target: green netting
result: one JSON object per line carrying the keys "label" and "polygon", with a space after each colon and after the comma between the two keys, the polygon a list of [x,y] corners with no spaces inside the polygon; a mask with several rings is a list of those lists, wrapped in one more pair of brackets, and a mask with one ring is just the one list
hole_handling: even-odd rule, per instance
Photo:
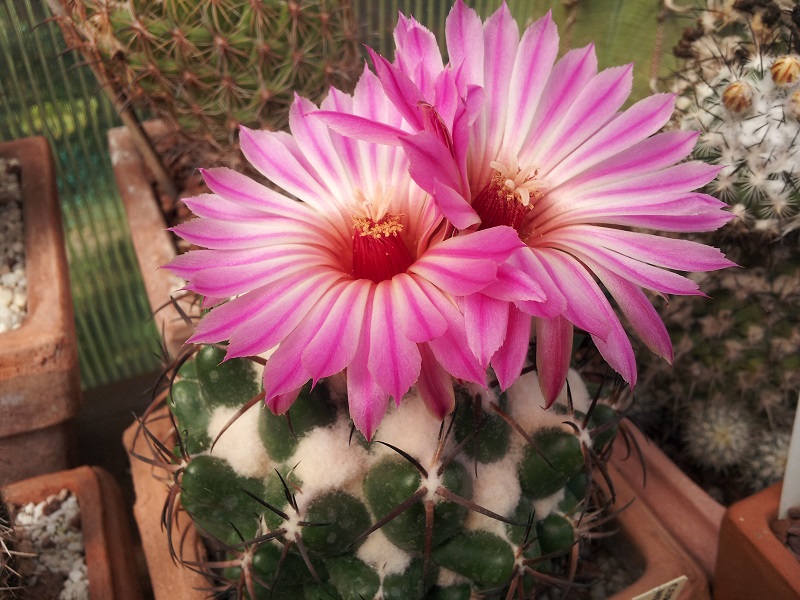
{"label": "green netting", "polygon": [[43,134],[49,139],[55,156],[66,237],[83,385],[90,388],[153,369],[157,363],[158,336],[150,315],[132,248],[128,228],[111,169],[105,136],[108,128],[118,124],[114,111],[101,92],[91,73],[73,52],[65,53],[64,42],[57,25],[46,20],[49,16],[43,4],[29,0],[5,0],[0,8],[0,139],[10,139]]}

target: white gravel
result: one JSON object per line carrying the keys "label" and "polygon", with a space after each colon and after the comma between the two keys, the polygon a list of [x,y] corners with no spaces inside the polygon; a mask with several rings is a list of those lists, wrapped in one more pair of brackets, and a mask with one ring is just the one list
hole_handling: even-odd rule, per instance
{"label": "white gravel", "polygon": [[27,281],[25,265],[21,194],[19,182],[19,163],[15,160],[0,159],[0,334],[18,328],[22,323],[27,313]]}
{"label": "white gravel", "polygon": [[36,557],[33,571],[25,582],[25,587],[34,587],[38,577],[57,575],[63,577],[64,583],[57,600],[89,600],[89,586],[83,535],[80,524],[80,508],[76,497],[66,490],[62,490],[58,495],[52,496],[37,504],[31,503],[22,506],[16,513],[13,525],[19,538],[26,543],[20,545]]}

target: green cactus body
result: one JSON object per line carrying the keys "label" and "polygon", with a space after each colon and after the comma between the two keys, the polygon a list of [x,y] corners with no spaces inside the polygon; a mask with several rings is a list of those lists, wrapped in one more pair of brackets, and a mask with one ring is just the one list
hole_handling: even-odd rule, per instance
{"label": "green cactus body", "polygon": [[[248,571],[256,598],[329,598],[381,600],[465,600],[485,590],[508,589],[514,579],[531,594],[536,581],[530,570],[554,569],[553,562],[539,563],[543,552],[566,553],[573,547],[587,486],[585,444],[592,444],[592,432],[580,428],[584,414],[544,411],[533,373],[501,397],[458,387],[460,401],[450,435],[427,412],[421,400],[413,393],[390,409],[371,444],[352,432],[345,399],[324,381],[303,390],[287,416],[277,417],[258,404],[229,425],[230,417],[258,391],[259,375],[250,363],[233,360],[220,364],[217,349],[203,349],[179,371],[170,404],[179,429],[191,441],[180,480],[182,504],[202,532],[227,545],[232,567],[217,575],[235,582]],[[586,390],[577,379],[570,384],[576,409],[588,409]],[[596,418],[603,423],[615,416],[604,413]],[[475,504],[494,516],[470,510]],[[562,422],[575,421],[576,430]]]}
{"label": "green cactus body", "polygon": [[232,165],[239,162],[236,140],[239,125],[276,130],[286,128],[289,110],[295,92],[318,103],[332,84],[341,89],[352,88],[362,68],[350,0],[266,0],[254,3],[248,0],[217,0],[211,3],[199,0],[108,2],[104,0],[76,0],[66,3],[71,18],[63,22],[78,43],[98,59],[105,76],[135,101],[172,125],[205,151],[204,165],[212,158]]}

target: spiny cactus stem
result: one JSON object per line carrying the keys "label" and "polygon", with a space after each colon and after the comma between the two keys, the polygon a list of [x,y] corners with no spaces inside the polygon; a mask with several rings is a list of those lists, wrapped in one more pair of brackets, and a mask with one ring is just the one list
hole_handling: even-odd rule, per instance
{"label": "spiny cactus stem", "polygon": [[[130,107],[130,102],[123,91],[115,88],[102,69],[98,68],[95,57],[88,55],[84,45],[79,45],[79,50],[90,69],[100,83],[104,92],[112,102],[118,112],[146,166],[164,192],[174,200],[178,200],[179,192],[174,182],[170,179],[162,162],[134,111]],[[48,7],[58,19],[71,20],[58,0],[47,0]],[[68,37],[67,28],[62,28]]]}
{"label": "spiny cactus stem", "polygon": [[423,486],[408,498],[397,506],[386,515],[354,539],[351,545],[353,547],[357,546],[359,542],[365,539],[371,534],[379,529],[394,519],[414,505],[428,494],[428,488]]}
{"label": "spiny cactus stem", "polygon": [[211,451],[213,451],[214,447],[220,438],[231,425],[245,413],[256,404],[265,399],[265,392],[262,392],[253,397],[238,410],[228,421],[223,427],[212,442],[211,447]]}

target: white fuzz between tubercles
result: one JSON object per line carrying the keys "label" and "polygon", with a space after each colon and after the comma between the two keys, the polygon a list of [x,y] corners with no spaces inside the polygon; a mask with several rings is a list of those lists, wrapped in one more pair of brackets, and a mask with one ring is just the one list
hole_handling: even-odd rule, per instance
{"label": "white fuzz between tubercles", "polygon": [[379,529],[368,536],[355,553],[358,558],[374,568],[378,573],[386,576],[405,572],[411,563],[411,555],[390,542],[383,532]]}
{"label": "white fuzz between tubercles", "polygon": [[299,504],[304,499],[312,499],[318,492],[334,489],[344,489],[354,480],[362,481],[369,465],[369,456],[367,450],[354,440],[350,443],[350,423],[345,419],[339,419],[329,427],[313,429],[302,438],[290,462],[296,465],[294,472],[301,481],[302,493],[297,496]]}
{"label": "white fuzz between tubercles", "polygon": [[[266,410],[262,404],[258,403],[237,419],[221,436],[209,454],[226,460],[238,475],[248,477],[265,477],[271,472],[273,465],[260,439],[258,432],[259,410]],[[220,406],[215,409],[211,416],[207,430],[210,439],[214,440],[225,425],[238,409]]]}
{"label": "white fuzz between tubercles", "polygon": [[[563,415],[553,410],[546,410],[544,398],[539,387],[538,376],[534,371],[523,375],[507,392],[509,403],[508,409],[511,415],[526,432],[531,432],[543,427],[562,427]],[[588,392],[578,373],[571,369],[567,379],[575,410],[586,412],[590,403]],[[567,390],[566,386],[555,403],[567,406]]]}
{"label": "white fuzz between tubercles", "polygon": [[[501,515],[511,515],[518,504],[521,497],[521,490],[516,465],[518,457],[509,452],[503,460],[492,463],[477,463],[478,473],[477,477],[474,481],[472,499],[476,504]],[[493,533],[501,537],[506,538],[505,524],[499,521],[471,510],[464,525],[468,530],[482,529]],[[475,463],[471,461],[464,468],[475,469]]]}
{"label": "white fuzz between tubercles", "polygon": [[[404,397],[400,407],[391,405],[374,438],[398,447],[417,459],[429,472],[433,470],[430,462],[434,457],[438,443],[441,422],[430,415],[415,389]],[[395,453],[386,448],[387,453]],[[445,450],[451,446],[449,441]],[[384,452],[378,449],[379,454]]]}

